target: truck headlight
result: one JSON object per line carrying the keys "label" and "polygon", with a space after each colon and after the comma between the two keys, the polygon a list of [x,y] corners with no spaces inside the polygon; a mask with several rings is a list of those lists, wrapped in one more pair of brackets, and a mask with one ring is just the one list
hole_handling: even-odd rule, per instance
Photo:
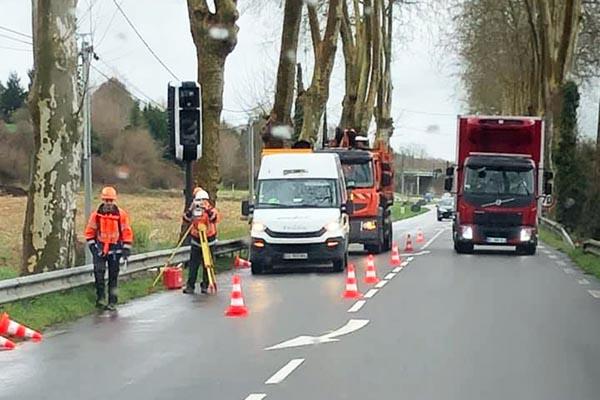
{"label": "truck headlight", "polygon": [[377,226],[376,220],[371,220],[369,221],[363,221],[361,224],[361,229],[366,230],[374,230],[378,227]]}
{"label": "truck headlight", "polygon": [[330,232],[332,232],[337,231],[341,229],[341,226],[339,222],[337,221],[333,221],[325,225],[325,229]]}
{"label": "truck headlight", "polygon": [[530,228],[522,228],[520,231],[520,241],[523,242],[527,242],[531,240],[532,233],[532,229]]}
{"label": "truck headlight", "polygon": [[462,238],[468,240],[472,240],[473,238],[473,230],[471,226],[462,226],[462,232],[461,234]]}
{"label": "truck headlight", "polygon": [[265,228],[266,228],[264,224],[260,222],[253,222],[251,228],[251,232],[255,233],[259,233],[264,232]]}

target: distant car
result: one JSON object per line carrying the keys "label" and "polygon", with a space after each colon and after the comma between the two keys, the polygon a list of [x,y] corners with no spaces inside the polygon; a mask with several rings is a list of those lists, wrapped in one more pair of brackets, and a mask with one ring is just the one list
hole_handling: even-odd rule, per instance
{"label": "distant car", "polygon": [[448,219],[452,219],[454,215],[454,198],[450,197],[446,197],[441,199],[437,205],[437,217],[438,221],[442,221],[444,218]]}

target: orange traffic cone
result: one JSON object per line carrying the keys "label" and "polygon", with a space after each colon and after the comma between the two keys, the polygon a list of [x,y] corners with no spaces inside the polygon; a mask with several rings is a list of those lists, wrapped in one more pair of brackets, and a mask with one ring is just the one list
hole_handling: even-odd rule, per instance
{"label": "orange traffic cone", "polygon": [[15,347],[15,343],[1,336],[0,337],[0,350],[13,350]]}
{"label": "orange traffic cone", "polygon": [[251,267],[251,262],[242,258],[239,257],[237,254],[234,260],[234,267],[237,268],[247,268]]}
{"label": "orange traffic cone", "polygon": [[399,252],[398,246],[396,242],[394,242],[392,248],[391,265],[396,266],[401,265],[401,258]]}
{"label": "orange traffic cone", "polygon": [[370,284],[374,284],[380,281],[376,274],[376,270],[373,255],[369,254],[367,262],[366,274],[364,280],[365,283]]}
{"label": "orange traffic cone", "polygon": [[4,313],[0,317],[0,335],[6,334],[12,336],[25,339],[30,339],[34,341],[38,341],[42,340],[42,335],[38,332],[31,329],[14,321],[10,320],[8,314]]}
{"label": "orange traffic cone", "polygon": [[406,243],[404,251],[407,252],[412,252],[413,250],[412,240],[410,234],[407,234]]}
{"label": "orange traffic cone", "polygon": [[425,238],[422,230],[420,228],[417,232],[416,241],[416,243],[423,243],[425,242]]}
{"label": "orange traffic cone", "polygon": [[238,275],[234,275],[232,279],[232,288],[230,305],[225,312],[225,315],[231,317],[242,317],[247,316],[248,310],[244,303],[241,286],[241,279]]}
{"label": "orange traffic cone", "polygon": [[364,296],[358,291],[357,282],[355,273],[355,269],[353,264],[348,264],[347,272],[346,287],[344,294],[343,292],[343,297],[352,299],[361,298]]}

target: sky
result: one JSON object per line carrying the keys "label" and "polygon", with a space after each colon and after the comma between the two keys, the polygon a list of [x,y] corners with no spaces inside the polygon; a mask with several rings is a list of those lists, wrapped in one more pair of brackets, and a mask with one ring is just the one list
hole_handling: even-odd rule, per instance
{"label": "sky", "polygon": [[[93,65],[91,84],[97,86],[107,79],[104,75],[121,79],[133,94],[142,100],[165,104],[168,81],[185,80],[196,80],[197,72],[195,48],[191,37],[185,0],[116,0],[151,48],[176,77],[172,76],[151,54],[118,11],[113,0],[78,0],[78,33],[91,33],[95,51],[99,58]],[[466,111],[452,56],[439,50],[435,26],[440,22],[428,17],[414,15],[395,40],[392,76],[394,89],[392,114],[396,128],[390,144],[397,149],[402,146],[435,157],[452,160],[455,154],[456,115]],[[279,0],[271,0],[272,6],[255,7],[257,0],[239,0],[240,11],[238,44],[226,61],[223,120],[235,125],[247,124],[249,108],[270,98],[275,84],[282,16]],[[11,71],[17,71],[24,85],[27,81],[27,70],[32,67],[32,56],[28,38],[0,29],[0,80],[4,81]],[[31,0],[0,0],[0,28],[8,28],[26,35],[31,35]],[[344,82],[341,54],[337,58],[330,88],[331,92],[327,107],[329,124],[340,119]],[[588,87],[583,97],[580,112],[580,128],[591,135],[596,133],[598,88]],[[301,45],[296,59],[305,65],[305,87],[310,83],[310,47]]]}

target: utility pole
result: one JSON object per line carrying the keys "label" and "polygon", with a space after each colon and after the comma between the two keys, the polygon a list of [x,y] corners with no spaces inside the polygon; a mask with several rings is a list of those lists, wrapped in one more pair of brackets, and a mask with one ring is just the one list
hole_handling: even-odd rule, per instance
{"label": "utility pole", "polygon": [[248,147],[249,173],[248,179],[249,201],[250,204],[254,204],[254,183],[255,167],[255,163],[254,156],[255,158],[254,143],[254,122],[251,117],[248,122],[248,130],[247,128],[248,136]]}
{"label": "utility pole", "polygon": [[[91,101],[89,89],[89,80],[91,59],[93,55],[93,46],[83,39],[81,53],[83,61],[83,123],[84,127],[83,132],[83,171],[84,181],[85,199],[84,210],[86,222],[91,213],[92,193],[91,137]],[[86,264],[91,264],[93,259],[90,251],[86,246],[85,257]]]}

